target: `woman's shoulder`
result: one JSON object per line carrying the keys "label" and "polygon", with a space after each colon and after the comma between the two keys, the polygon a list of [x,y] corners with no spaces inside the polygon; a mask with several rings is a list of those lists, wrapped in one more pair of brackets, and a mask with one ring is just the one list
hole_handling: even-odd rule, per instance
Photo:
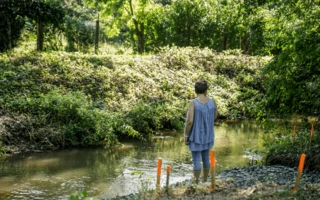
{"label": "woman's shoulder", "polygon": [[214,98],[209,98],[209,100],[211,100],[214,104],[215,102]]}
{"label": "woman's shoulder", "polygon": [[215,106],[216,106],[216,102],[215,101],[213,98],[209,98],[209,100],[211,103],[212,104]]}
{"label": "woman's shoulder", "polygon": [[193,107],[195,104],[195,99],[193,99],[189,101],[189,107]]}

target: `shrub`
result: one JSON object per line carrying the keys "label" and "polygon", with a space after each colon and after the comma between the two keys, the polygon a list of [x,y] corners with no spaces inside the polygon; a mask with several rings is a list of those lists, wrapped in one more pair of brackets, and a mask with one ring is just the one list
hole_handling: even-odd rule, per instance
{"label": "shrub", "polygon": [[179,129],[183,126],[184,114],[183,110],[186,106],[186,102],[171,102],[173,103],[162,101],[154,101],[156,102],[144,103],[140,103],[133,108],[126,116],[130,121],[130,125],[136,130],[140,133],[151,134],[158,130],[167,128],[168,129]]}
{"label": "shrub", "polygon": [[274,133],[271,135],[264,135],[264,144],[266,148],[266,164],[273,165],[285,165],[291,167],[297,167],[299,163],[299,158],[302,153],[306,154],[305,168],[309,170],[320,170],[320,159],[319,155],[320,151],[320,143],[319,145],[320,137],[319,133],[316,129],[310,146],[310,126],[310,123],[300,124],[299,129],[298,127],[297,132],[295,140],[293,136],[292,125],[287,125],[280,129],[277,125],[273,127]]}
{"label": "shrub", "polygon": [[[9,130],[12,132],[20,132],[23,130],[25,134],[30,136],[30,141],[36,143],[44,139],[49,139],[49,142],[55,146],[92,146],[104,144],[111,144],[117,142],[117,138],[113,133],[112,116],[107,112],[98,109],[93,106],[91,101],[81,92],[70,92],[62,93],[61,91],[53,90],[47,94],[42,95],[38,98],[28,98],[24,99],[20,98],[12,102],[12,110],[24,113],[30,113],[25,117],[21,118],[21,123],[24,124],[22,130],[18,126],[14,126]],[[48,131],[50,129],[55,129],[52,131]],[[44,129],[47,131],[40,131]],[[38,130],[35,133],[34,130]]]}

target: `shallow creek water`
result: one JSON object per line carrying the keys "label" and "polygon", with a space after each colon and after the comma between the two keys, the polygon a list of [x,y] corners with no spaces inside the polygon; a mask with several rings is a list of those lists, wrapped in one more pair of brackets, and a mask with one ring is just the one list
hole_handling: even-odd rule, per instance
{"label": "shallow creek water", "polygon": [[[151,139],[148,143],[134,142],[123,142],[123,145],[116,148],[102,149],[73,149],[39,153],[25,154],[21,154],[9,157],[7,161],[0,164],[0,199],[66,199],[72,193],[78,191],[86,191],[92,196],[98,197],[102,198],[120,196],[141,191],[155,187],[157,159],[162,157],[162,171],[161,184],[165,185],[165,169],[169,164],[171,168],[170,184],[192,178],[192,164],[191,155],[186,145],[184,145],[182,132],[169,131],[160,133]],[[217,172],[236,167],[240,167],[248,165],[249,160],[246,148],[262,150],[262,137],[263,133],[261,125],[254,121],[240,121],[242,122],[223,123],[215,127],[215,144],[214,149],[217,161]]]}

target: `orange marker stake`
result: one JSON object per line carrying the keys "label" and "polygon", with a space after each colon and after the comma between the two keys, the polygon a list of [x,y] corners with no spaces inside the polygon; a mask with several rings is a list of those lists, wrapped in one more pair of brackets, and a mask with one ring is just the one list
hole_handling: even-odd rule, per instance
{"label": "orange marker stake", "polygon": [[311,147],[312,142],[312,138],[314,135],[314,124],[312,124],[310,136],[310,149]]}
{"label": "orange marker stake", "polygon": [[213,150],[211,150],[210,153],[210,164],[211,180],[211,186],[210,191],[214,191],[215,183],[215,165],[216,167],[215,159],[215,155]]}
{"label": "orange marker stake", "polygon": [[158,158],[157,173],[157,179],[156,186],[157,190],[160,189],[160,179],[161,173],[162,159],[160,158]]}
{"label": "orange marker stake", "polygon": [[296,132],[296,126],[294,126],[293,139],[293,144],[295,142]]}
{"label": "orange marker stake", "polygon": [[167,190],[169,186],[169,178],[171,169],[170,166],[167,166],[167,173],[166,186]]}
{"label": "orange marker stake", "polygon": [[302,174],[302,173],[304,166],[306,156],[305,154],[301,154],[300,159],[299,165],[298,168],[298,173],[296,179],[295,188],[294,186],[293,192],[296,193],[298,189],[298,187]]}
{"label": "orange marker stake", "polygon": [[311,132],[310,136],[313,137],[314,135],[314,124],[312,124]]}

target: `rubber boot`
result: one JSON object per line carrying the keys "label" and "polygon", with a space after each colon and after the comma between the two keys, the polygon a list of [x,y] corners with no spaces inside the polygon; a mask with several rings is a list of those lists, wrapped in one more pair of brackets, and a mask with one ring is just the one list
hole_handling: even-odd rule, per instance
{"label": "rubber boot", "polygon": [[192,171],[194,172],[194,183],[197,184],[199,183],[199,179],[201,171],[202,170],[196,170]]}
{"label": "rubber boot", "polygon": [[207,180],[210,170],[210,168],[204,168],[203,171],[203,182],[204,184]]}

